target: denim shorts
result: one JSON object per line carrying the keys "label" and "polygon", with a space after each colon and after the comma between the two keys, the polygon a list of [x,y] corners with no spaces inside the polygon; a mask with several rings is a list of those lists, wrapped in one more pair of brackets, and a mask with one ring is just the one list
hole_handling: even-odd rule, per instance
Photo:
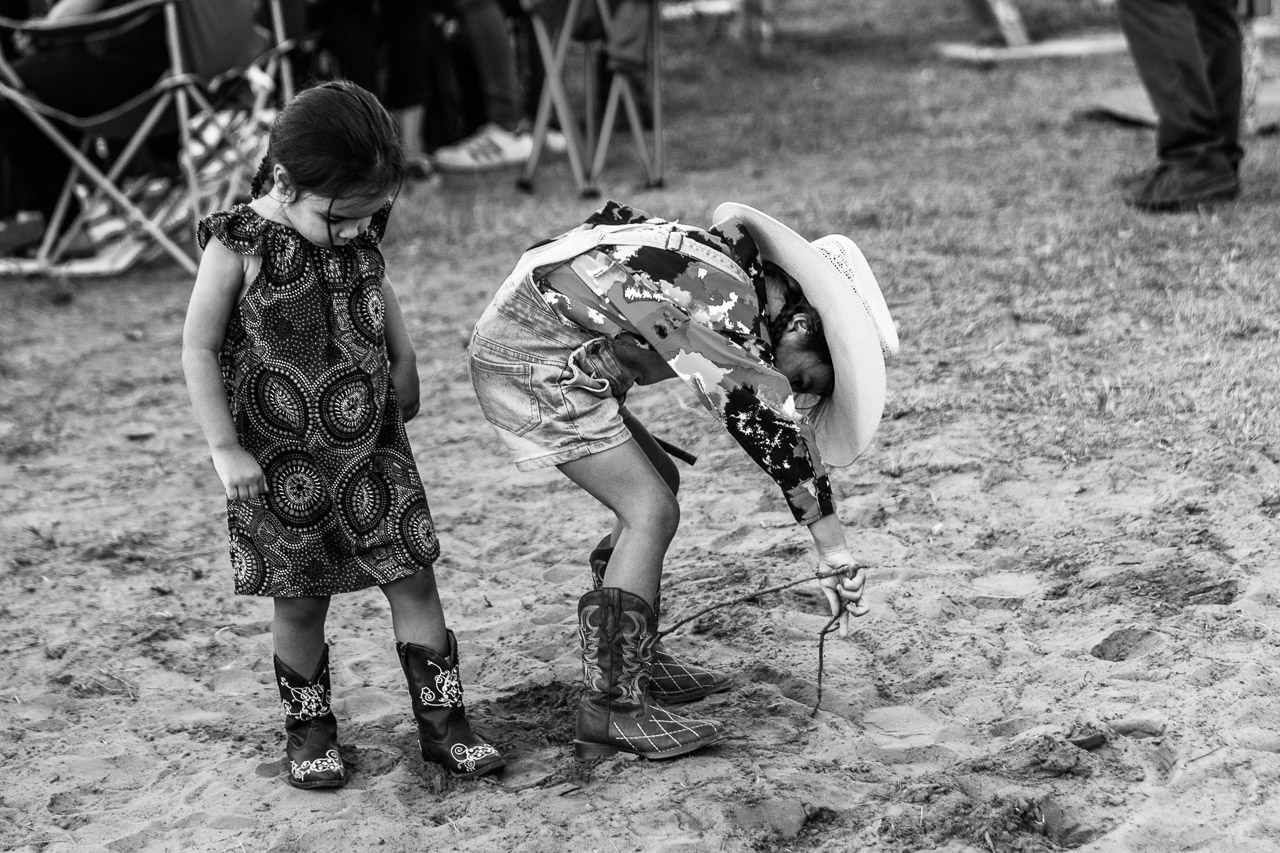
{"label": "denim shorts", "polygon": [[[526,471],[557,465],[616,447],[632,437],[623,420],[623,399],[631,380],[613,355],[610,340],[586,331],[560,316],[548,305],[531,279],[505,282],[476,325],[468,350],[471,380],[482,411],[509,450],[519,470]],[[553,271],[551,275],[575,275],[566,264]]]}

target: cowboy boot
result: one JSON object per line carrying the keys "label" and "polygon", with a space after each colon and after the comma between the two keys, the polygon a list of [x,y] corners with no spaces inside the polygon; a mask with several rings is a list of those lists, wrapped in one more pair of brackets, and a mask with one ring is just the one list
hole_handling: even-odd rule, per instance
{"label": "cowboy boot", "polygon": [[457,643],[453,631],[448,631],[448,656],[442,656],[420,645],[397,642],[396,647],[410,691],[414,716],[418,727],[420,748],[424,759],[441,765],[455,777],[469,778],[495,771],[506,765],[499,751],[475,734],[466,718],[458,669]]}
{"label": "cowboy boot", "polygon": [[[730,676],[707,668],[678,657],[665,648],[662,639],[655,642],[650,682],[650,695],[661,703],[671,705],[687,703],[730,688],[733,682]],[[609,546],[610,536],[605,536],[591,553],[589,558],[593,581],[593,589],[602,589],[604,574],[613,549]],[[655,620],[660,619],[661,607],[661,589],[655,593],[654,608]]]}
{"label": "cowboy boot", "polygon": [[726,730],[718,723],[681,716],[652,700],[649,691],[649,678],[656,635],[656,620],[650,606],[642,599],[619,588],[607,587],[584,594],[579,602],[579,629],[586,691],[579,703],[574,756],[581,762],[625,752],[653,760],[670,758],[692,752],[720,739]]}
{"label": "cowboy boot", "polygon": [[285,716],[286,752],[290,765],[287,781],[293,786],[301,789],[340,787],[346,783],[346,775],[337,740],[337,721],[330,707],[331,695],[327,643],[314,673],[310,680],[302,676],[274,656],[275,673]]}

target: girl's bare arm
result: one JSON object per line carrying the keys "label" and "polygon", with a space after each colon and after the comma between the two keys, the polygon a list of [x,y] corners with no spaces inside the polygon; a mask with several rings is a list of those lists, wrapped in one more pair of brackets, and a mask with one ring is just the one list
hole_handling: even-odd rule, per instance
{"label": "girl's bare arm", "polygon": [[390,367],[390,378],[395,389],[404,422],[410,421],[419,411],[419,377],[416,364],[416,354],[396,296],[389,279],[384,278],[383,289],[385,306],[384,331]]}
{"label": "girl's bare arm", "polygon": [[244,260],[213,237],[202,255],[184,324],[182,365],[193,408],[206,438],[214,464],[229,499],[249,499],[266,493],[267,485],[260,465],[240,444],[231,415],[224,387],[218,358],[229,319],[244,283]]}

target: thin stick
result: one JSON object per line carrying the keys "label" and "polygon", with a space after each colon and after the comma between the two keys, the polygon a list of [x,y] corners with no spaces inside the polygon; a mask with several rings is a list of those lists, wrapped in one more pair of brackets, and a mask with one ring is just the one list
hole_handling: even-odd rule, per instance
{"label": "thin stick", "polygon": [[824,647],[826,635],[837,629],[838,620],[845,614],[841,613],[832,617],[819,633],[818,652],[817,685],[817,694],[814,707],[810,714],[811,718],[815,717],[820,707],[822,695],[824,664]]}
{"label": "thin stick", "polygon": [[[658,632],[659,637],[666,636],[685,624],[717,609],[749,601],[762,595],[781,591],[796,585],[808,582],[811,578],[805,578],[766,589],[759,590],[733,600],[712,605],[699,611],[693,615],[677,622],[666,630]],[[817,679],[817,695],[814,707],[809,716],[814,717],[820,708],[824,669],[824,652],[826,636],[837,628],[837,623],[844,614],[843,610],[830,618],[819,633]],[[818,580],[844,574],[845,568],[817,575],[813,578]]]}
{"label": "thin stick", "polygon": [[711,605],[659,632],[659,638],[664,637],[672,633],[680,627],[708,613],[721,608],[749,601],[762,595],[782,591],[788,588],[813,580],[818,580],[843,574],[846,569],[841,569],[836,571],[815,575],[811,578],[805,578],[769,588],[756,591],[732,600]]}

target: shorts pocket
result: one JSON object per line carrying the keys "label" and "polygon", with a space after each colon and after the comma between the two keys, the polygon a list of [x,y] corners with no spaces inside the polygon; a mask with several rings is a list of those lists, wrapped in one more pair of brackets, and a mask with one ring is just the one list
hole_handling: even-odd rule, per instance
{"label": "shorts pocket", "polygon": [[528,432],[542,422],[537,399],[533,392],[532,366],[526,363],[501,363],[490,361],[473,354],[469,361],[472,384],[485,417],[494,426],[518,436]]}
{"label": "shorts pocket", "polygon": [[564,388],[579,388],[600,397],[623,397],[634,382],[614,357],[609,340],[605,338],[596,338],[577,348],[568,359],[569,376],[561,383]]}

